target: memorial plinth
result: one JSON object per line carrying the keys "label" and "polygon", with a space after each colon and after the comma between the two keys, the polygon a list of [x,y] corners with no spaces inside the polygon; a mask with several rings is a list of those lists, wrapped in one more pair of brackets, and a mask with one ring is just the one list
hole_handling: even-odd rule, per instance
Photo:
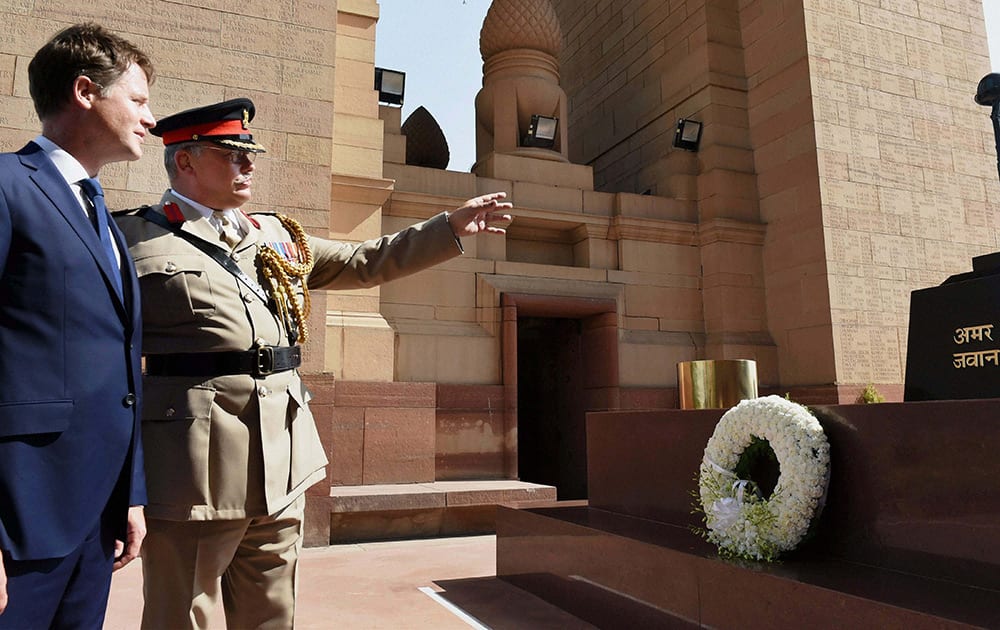
{"label": "memorial plinth", "polygon": [[911,401],[969,399],[1000,397],[1000,281],[1000,253],[973,258],[973,271],[952,276],[939,286],[916,290],[911,293],[904,400]]}
{"label": "memorial plinth", "polygon": [[941,628],[1000,627],[1000,492],[1000,459],[991,454],[1000,440],[1000,400],[934,402],[828,406],[814,409],[830,441],[832,458],[828,497],[813,537],[777,564],[722,560],[714,547],[690,531],[699,521],[691,512],[698,468],[705,445],[724,410],[588,413],[589,506],[499,510],[497,526],[497,575],[600,627],[833,628]]}

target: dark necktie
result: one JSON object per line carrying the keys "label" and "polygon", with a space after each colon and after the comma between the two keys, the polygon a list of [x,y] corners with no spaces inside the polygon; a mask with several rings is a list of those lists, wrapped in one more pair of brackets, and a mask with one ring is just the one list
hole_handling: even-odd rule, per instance
{"label": "dark necktie", "polygon": [[81,179],[79,183],[84,192],[91,201],[94,207],[95,219],[94,223],[103,248],[112,268],[116,272],[112,274],[118,294],[122,295],[121,275],[118,261],[115,252],[115,247],[111,239],[108,222],[108,214],[105,202],[103,190],[99,182],[96,178]]}

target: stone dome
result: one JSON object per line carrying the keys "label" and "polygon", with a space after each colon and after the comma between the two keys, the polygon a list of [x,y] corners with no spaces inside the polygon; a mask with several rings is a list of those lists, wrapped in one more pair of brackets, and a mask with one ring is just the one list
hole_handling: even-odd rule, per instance
{"label": "stone dome", "polygon": [[436,120],[425,107],[420,106],[411,113],[401,127],[401,133],[406,137],[406,164],[445,170],[450,160],[450,151],[444,134]]}
{"label": "stone dome", "polygon": [[563,44],[558,18],[549,0],[494,0],[491,5],[484,20],[480,35],[480,51],[484,61],[497,53],[507,50],[524,48],[543,52],[557,58]]}

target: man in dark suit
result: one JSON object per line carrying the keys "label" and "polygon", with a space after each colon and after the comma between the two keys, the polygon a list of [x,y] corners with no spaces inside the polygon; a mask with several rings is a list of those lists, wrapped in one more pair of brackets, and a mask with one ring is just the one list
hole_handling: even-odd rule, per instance
{"label": "man in dark suit", "polygon": [[43,133],[15,154],[0,154],[0,614],[0,628],[99,628],[103,622],[112,571],[136,557],[146,528],[141,506],[146,502],[139,424],[141,322],[134,266],[120,232],[109,219],[97,175],[104,164],[141,157],[143,137],[156,124],[148,106],[148,85],[153,69],[147,56],[132,44],[94,24],[81,24],[62,30],[35,54],[28,69],[30,91]]}

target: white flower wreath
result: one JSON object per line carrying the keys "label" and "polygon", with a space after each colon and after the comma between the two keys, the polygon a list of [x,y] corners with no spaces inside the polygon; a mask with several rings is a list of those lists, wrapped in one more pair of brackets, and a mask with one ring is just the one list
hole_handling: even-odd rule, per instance
{"label": "white flower wreath", "polygon": [[[726,555],[756,560],[773,560],[781,553],[795,548],[807,532],[825,494],[829,469],[829,444],[820,424],[805,407],[780,397],[772,395],[743,401],[722,415],[706,447],[700,468],[699,494],[707,531],[702,533]],[[768,441],[778,460],[780,471],[777,483],[770,497],[766,499],[753,492],[749,481],[739,479],[734,472],[742,454],[755,436]]]}

